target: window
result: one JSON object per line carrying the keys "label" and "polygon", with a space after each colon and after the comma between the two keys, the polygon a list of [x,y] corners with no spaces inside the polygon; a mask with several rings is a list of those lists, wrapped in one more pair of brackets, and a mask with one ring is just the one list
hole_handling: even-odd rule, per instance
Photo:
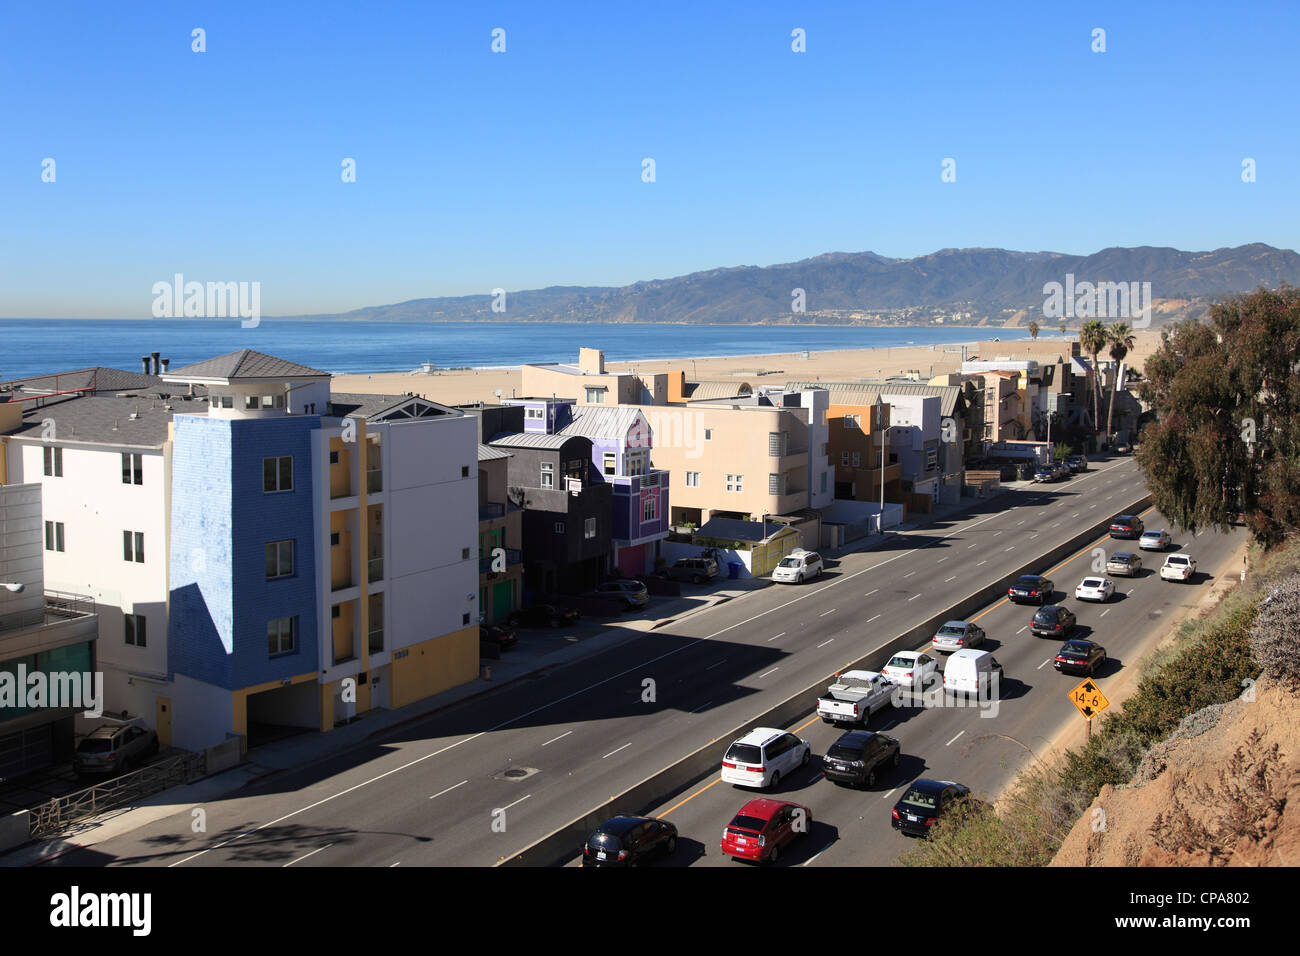
{"label": "window", "polygon": [[293,572],[294,554],[294,543],[292,539],[270,542],[265,545],[266,575],[267,579],[291,576]]}
{"label": "window", "polygon": [[787,433],[783,432],[769,433],[769,457],[781,457],[786,454],[787,444]]}
{"label": "window", "polygon": [[592,539],[596,537],[596,517],[590,517],[585,520],[584,527],[584,539]]}
{"label": "window", "polygon": [[769,494],[779,496],[785,494],[786,484],[786,476],[783,474],[769,474]]}
{"label": "window", "polygon": [[707,427],[704,431],[704,441],[711,441],[713,436],[713,429]]}
{"label": "window", "polygon": [[341,605],[332,605],[331,610],[331,619],[341,619]]}
{"label": "window", "polygon": [[842,424],[844,428],[860,428],[860,416],[855,414],[850,415],[843,415]]}
{"label": "window", "polygon": [[340,463],[340,453],[336,450],[329,451],[329,465],[335,465]]}
{"label": "window", "polygon": [[268,622],[267,630],[268,640],[268,652],[271,657],[292,653],[295,649],[298,618],[294,616],[275,619]]}
{"label": "window", "polygon": [[128,562],[144,563],[144,555],[143,533],[123,530],[124,553],[124,560]]}
{"label": "window", "polygon": [[613,453],[605,453],[603,456],[603,473],[607,476],[612,476],[616,474],[616,468],[617,456]]}
{"label": "window", "polygon": [[938,467],[937,454],[937,450],[933,449],[926,449],[926,466],[927,470],[936,470]]}
{"label": "window", "polygon": [[545,488],[554,488],[554,464],[550,462],[541,462],[540,487]]}
{"label": "window", "polygon": [[44,521],[45,535],[45,549],[51,551],[63,552],[65,550],[64,541],[64,522]]}
{"label": "window", "polygon": [[246,410],[257,409],[259,405],[258,397],[254,395],[247,395],[245,398],[245,404],[244,406]]}
{"label": "window", "polygon": [[861,457],[860,452],[852,452],[852,463],[853,467],[860,467],[861,463]]}
{"label": "window", "polygon": [[827,490],[827,474],[824,470],[820,475],[820,492],[824,494]]}
{"label": "window", "polygon": [[469,466],[462,466],[461,471],[461,478],[469,478]]}
{"label": "window", "polygon": [[341,541],[341,532],[331,532],[330,537],[330,543],[331,547],[338,546]]}
{"label": "window", "polygon": [[146,620],[144,615],[128,613],[124,615],[125,643],[132,646],[146,647]]}
{"label": "window", "polygon": [[540,408],[528,407],[526,410],[526,419],[543,420],[544,418],[544,411]]}
{"label": "window", "polygon": [[585,387],[585,400],[587,404],[603,404],[605,401],[605,394],[607,390],[605,387]]}
{"label": "window", "polygon": [[848,466],[850,463],[850,454],[847,450],[841,452],[841,466]]}
{"label": "window", "polygon": [[643,499],[643,510],[642,521],[646,522],[657,520],[657,508],[658,500],[657,496],[649,496]]}
{"label": "window", "polygon": [[565,473],[567,477],[575,478],[581,480],[585,478],[588,470],[589,460],[580,459],[576,459],[565,462]]}
{"label": "window", "polygon": [[269,395],[263,395],[261,398],[261,406],[265,409],[273,408],[275,405],[275,396]]}
{"label": "window", "polygon": [[277,408],[285,408],[285,397],[282,395],[276,395],[274,398],[274,406]]}
{"label": "window", "polygon": [[556,522],[554,526],[554,533],[561,535],[565,534],[565,522]]}
{"label": "window", "polygon": [[640,476],[645,473],[646,457],[646,453],[643,451],[639,452],[630,452],[625,455],[625,460],[626,474],[629,476]]}
{"label": "window", "polygon": [[743,475],[734,475],[728,474],[726,477],[726,491],[743,492]]}
{"label": "window", "polygon": [[43,450],[44,454],[44,476],[63,477],[62,454],[62,448],[57,446],[45,446]]}
{"label": "window", "polygon": [[293,487],[293,461],[292,456],[280,456],[263,458],[264,478],[264,493],[291,491]]}
{"label": "window", "polygon": [[462,556],[462,560],[468,560],[470,557],[470,548],[462,548],[461,551]]}
{"label": "window", "polygon": [[142,485],[142,455],[135,453],[122,453],[121,457],[122,463],[122,483],[127,484]]}
{"label": "window", "polygon": [[685,472],[685,486],[699,488],[700,486],[700,472]]}
{"label": "window", "polygon": [[221,398],[221,407],[224,409],[233,409],[233,396],[227,395],[223,395]]}

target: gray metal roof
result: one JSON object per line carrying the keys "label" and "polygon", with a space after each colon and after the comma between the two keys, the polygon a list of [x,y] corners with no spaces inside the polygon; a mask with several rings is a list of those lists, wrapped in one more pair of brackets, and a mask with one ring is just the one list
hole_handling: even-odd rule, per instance
{"label": "gray metal roof", "polygon": [[613,439],[622,440],[639,419],[645,424],[644,416],[639,408],[632,406],[577,406],[574,410],[572,421],[556,432],[561,435],[576,435],[590,438]]}
{"label": "gray metal roof", "polygon": [[162,377],[168,381],[213,380],[315,378],[330,377],[328,373],[249,349],[243,349],[177,369],[171,369]]}
{"label": "gray metal roof", "polygon": [[502,433],[489,440],[488,444],[494,447],[559,449],[567,442],[579,436],[560,434],[536,433]]}
{"label": "gray metal roof", "polygon": [[92,388],[96,393],[151,389],[170,389],[158,376],[106,367],[92,367],[84,369],[65,371],[4,381],[0,381],[0,391],[11,391],[28,394],[46,394],[50,392]]}
{"label": "gray metal roof", "polygon": [[44,420],[52,419],[54,423],[54,444],[85,443],[143,447],[159,447],[168,439],[168,424],[175,414],[207,416],[208,404],[204,399],[186,400],[178,396],[166,401],[149,399],[144,397],[73,396],[60,400],[53,400],[40,407],[25,409],[22,425],[8,434],[13,437],[40,440],[45,436]]}
{"label": "gray metal roof", "polygon": [[484,444],[478,444],[478,461],[505,459],[512,457],[510,453],[496,449]]}
{"label": "gray metal roof", "polygon": [[704,401],[741,396],[747,396],[752,394],[752,388],[749,383],[742,381],[715,381],[688,382],[684,384],[683,397],[689,401]]}
{"label": "gray metal roof", "polygon": [[788,382],[785,386],[787,391],[797,391],[809,388],[824,388],[831,392],[830,404],[874,404],[878,395],[888,404],[888,395],[915,396],[938,396],[940,400],[940,415],[951,416],[962,391],[962,386],[945,386],[914,383],[900,383],[878,380],[863,380],[856,382],[840,382],[818,381]]}

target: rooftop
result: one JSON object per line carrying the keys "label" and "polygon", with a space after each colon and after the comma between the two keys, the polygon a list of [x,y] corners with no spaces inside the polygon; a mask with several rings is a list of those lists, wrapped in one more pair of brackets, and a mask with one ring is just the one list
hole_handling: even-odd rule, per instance
{"label": "rooftop", "polygon": [[568,436],[577,435],[591,438],[614,439],[623,439],[638,421],[649,431],[641,410],[634,406],[578,406],[574,411],[573,420],[556,433]]}
{"label": "rooftop", "polygon": [[492,447],[484,444],[478,444],[478,461],[505,459],[512,457],[510,453]]}
{"label": "rooftop", "polygon": [[159,377],[136,372],[98,366],[84,369],[65,371],[4,381],[0,381],[0,392],[12,392],[17,397],[29,397],[73,390],[87,390],[95,392],[115,392],[131,390],[162,390],[171,391],[173,387],[163,382]]}
{"label": "rooftop", "polygon": [[493,447],[558,449],[577,436],[562,434],[536,433],[501,433],[489,440],[488,444]]}
{"label": "rooftop", "polygon": [[170,370],[162,376],[165,381],[218,381],[222,382],[276,380],[300,378],[330,378],[328,373],[249,349],[243,349],[177,369]]}
{"label": "rooftop", "polygon": [[166,401],[144,397],[122,397],[98,395],[72,395],[49,401],[41,407],[25,407],[21,426],[8,434],[12,437],[42,440],[46,435],[44,420],[53,420],[55,440],[61,443],[74,442],[152,448],[161,446],[168,438],[168,425],[175,414],[206,415],[209,407],[205,399],[176,396]]}

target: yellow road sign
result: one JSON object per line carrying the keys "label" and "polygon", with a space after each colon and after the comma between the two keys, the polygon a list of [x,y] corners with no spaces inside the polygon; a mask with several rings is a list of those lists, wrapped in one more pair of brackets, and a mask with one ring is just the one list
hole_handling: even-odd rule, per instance
{"label": "yellow road sign", "polygon": [[1090,721],[1109,706],[1109,702],[1094,680],[1090,678],[1083,681],[1069,693],[1069,698],[1083,716]]}

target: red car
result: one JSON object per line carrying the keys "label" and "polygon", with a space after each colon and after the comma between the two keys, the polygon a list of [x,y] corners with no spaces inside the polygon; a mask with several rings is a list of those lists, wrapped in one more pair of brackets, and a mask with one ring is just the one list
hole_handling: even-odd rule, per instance
{"label": "red car", "polygon": [[776,862],[782,849],[811,829],[813,816],[808,808],[796,803],[767,798],[757,798],[745,804],[723,831],[721,846],[722,852],[734,858],[762,862]]}

